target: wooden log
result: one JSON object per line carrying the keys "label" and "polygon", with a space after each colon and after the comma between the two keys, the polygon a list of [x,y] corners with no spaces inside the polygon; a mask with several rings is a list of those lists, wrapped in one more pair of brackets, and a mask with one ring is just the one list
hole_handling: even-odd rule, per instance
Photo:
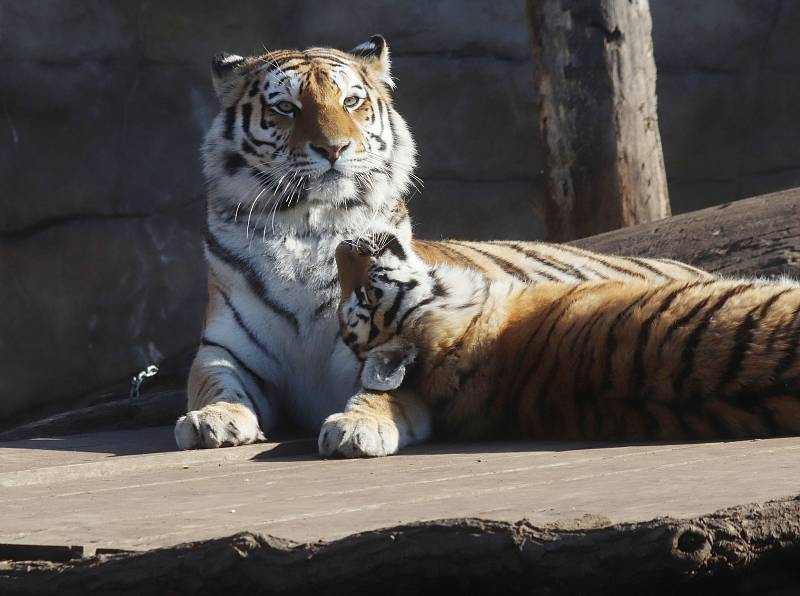
{"label": "wooden log", "polygon": [[98,404],[61,413],[12,428],[0,433],[0,441],[14,441],[40,437],[52,437],[100,431],[107,431],[167,425],[173,424],[179,416],[186,412],[186,392],[182,390],[163,390],[161,391],[149,391],[136,398],[122,397]]}
{"label": "wooden log", "polygon": [[656,78],[648,0],[528,0],[528,14],[532,32],[541,136],[545,149],[547,195],[544,204],[545,226],[549,241],[566,241],[639,223],[657,220],[670,215],[670,209],[657,115]]}
{"label": "wooden log", "polygon": [[600,528],[564,530],[536,527],[522,520],[514,524],[467,519],[420,523],[358,534],[328,543],[301,544],[251,533],[135,554],[127,553],[61,563],[0,563],[0,594],[48,594],[216,594],[227,593],[347,595],[365,593],[407,594],[434,593],[539,594],[660,595],[792,593],[775,591],[797,586],[800,537],[800,500],[793,498],[756,505],[739,506],[689,520],[663,518],[644,523],[614,525]]}
{"label": "wooden log", "polygon": [[800,279],[800,188],[788,190],[725,204],[634,227],[618,230],[572,242],[576,246],[604,253],[677,259],[719,274],[729,276],[759,276],[774,277],[784,273]]}

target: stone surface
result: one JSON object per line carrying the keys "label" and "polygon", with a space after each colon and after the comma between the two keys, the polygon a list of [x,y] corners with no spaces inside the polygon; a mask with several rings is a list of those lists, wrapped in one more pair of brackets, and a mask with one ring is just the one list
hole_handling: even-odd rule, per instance
{"label": "stone surface", "polygon": [[[533,240],[543,237],[543,230],[540,221],[535,212],[535,206],[542,191],[540,185],[535,180],[501,181],[470,181],[431,179],[425,182],[422,192],[414,194],[409,202],[409,208],[412,216],[414,234],[421,238],[438,240],[443,238],[462,237],[479,240],[506,239],[520,239]],[[468,218],[459,217],[464,212],[469,214]]]}
{"label": "stone surface", "polygon": [[[65,408],[105,384],[126,381],[148,359],[186,351],[196,340],[205,292],[200,249],[202,185],[197,148],[217,106],[208,80],[208,57],[222,50],[244,53],[288,46],[327,45],[349,47],[378,31],[388,38],[393,54],[398,106],[410,121],[419,145],[424,192],[411,203],[423,236],[530,237],[541,235],[541,224],[534,214],[540,190],[541,150],[536,125],[532,62],[524,5],[521,1],[446,0],[436,3],[378,0],[338,3],[321,0],[247,0],[230,5],[209,0],[129,3],[103,1],[0,0],[0,187],[0,301],[7,316],[0,318],[0,424],[33,409]],[[663,140],[674,213],[800,184],[800,151],[795,140],[800,130],[794,111],[800,91],[800,6],[778,0],[651,1]]]}
{"label": "stone surface", "polygon": [[660,516],[689,517],[740,504],[795,495],[800,489],[800,438],[720,443],[630,445],[518,442],[425,445],[392,457],[367,460],[320,460],[313,440],[296,440],[216,450],[175,452],[171,428],[160,428],[0,443],[0,504],[5,514],[0,543],[65,545],[138,550],[226,536],[241,531],[261,532],[297,541],[329,540],[362,531],[418,521],[463,517],[502,521],[528,520],[535,525],[555,524],[562,528],[644,521]]}
{"label": "stone surface", "polygon": [[167,357],[197,346],[206,298],[205,269],[201,259],[202,208],[199,202],[156,214],[121,217],[96,216],[45,228],[28,235],[0,241],[0,270],[2,301],[5,316],[0,319],[0,421],[7,421],[23,404],[43,406],[61,396],[81,397],[131,375]]}

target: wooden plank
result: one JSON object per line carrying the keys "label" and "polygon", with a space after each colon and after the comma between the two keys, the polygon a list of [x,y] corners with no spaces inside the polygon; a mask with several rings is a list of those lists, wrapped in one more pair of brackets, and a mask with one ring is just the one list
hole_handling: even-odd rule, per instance
{"label": "wooden plank", "polygon": [[311,439],[205,451],[174,452],[170,428],[166,428],[0,443],[0,508],[4,512],[0,544],[81,545],[90,553],[97,548],[140,550],[223,537],[242,531],[262,532],[304,542],[334,539],[367,530],[440,518],[471,517],[510,522],[526,519],[538,525],[573,527],[644,521],[661,516],[689,517],[748,502],[759,502],[800,493],[800,438],[792,438],[722,443],[614,445],[520,442],[427,445],[389,458],[366,460],[320,460]]}

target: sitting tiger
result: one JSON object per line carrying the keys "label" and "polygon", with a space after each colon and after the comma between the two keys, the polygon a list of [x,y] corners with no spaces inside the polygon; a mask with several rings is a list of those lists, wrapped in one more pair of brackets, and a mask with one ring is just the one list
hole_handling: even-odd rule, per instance
{"label": "sitting tiger", "polygon": [[770,285],[760,281],[700,280],[659,283],[643,280],[527,284],[514,279],[490,280],[476,271],[445,265],[428,265],[394,236],[371,248],[369,244],[341,244],[336,253],[342,296],[338,313],[342,338],[362,362],[362,390],[349,401],[344,411],[327,418],[318,439],[321,454],[352,457],[389,455],[409,444],[425,441],[433,433],[459,438],[526,437],[545,439],[704,439],[760,437],[800,433],[800,287],[787,280]]}

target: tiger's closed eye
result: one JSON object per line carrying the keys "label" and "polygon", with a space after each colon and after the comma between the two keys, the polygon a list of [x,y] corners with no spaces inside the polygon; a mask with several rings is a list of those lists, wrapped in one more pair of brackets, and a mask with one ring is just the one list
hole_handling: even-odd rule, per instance
{"label": "tiger's closed eye", "polygon": [[356,109],[362,102],[363,100],[361,97],[353,95],[354,96],[349,96],[344,99],[343,104],[344,107],[350,110]]}

